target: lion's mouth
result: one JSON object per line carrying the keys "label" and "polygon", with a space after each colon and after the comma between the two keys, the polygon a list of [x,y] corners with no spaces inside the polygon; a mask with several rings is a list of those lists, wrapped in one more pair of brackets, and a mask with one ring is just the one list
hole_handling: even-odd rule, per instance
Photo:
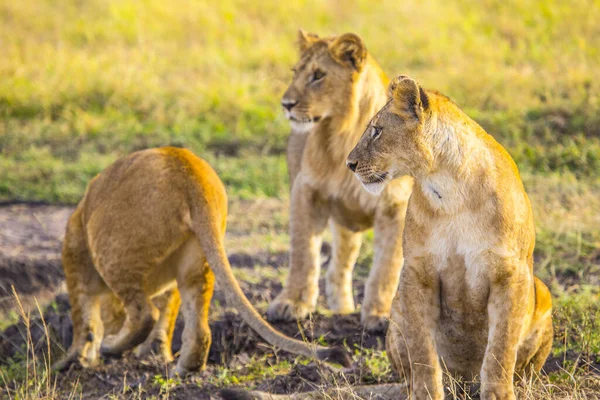
{"label": "lion's mouth", "polygon": [[289,120],[297,123],[316,123],[320,121],[321,119],[321,117],[320,116],[310,117],[301,117],[301,118],[291,115],[287,118],[289,118]]}
{"label": "lion's mouth", "polygon": [[369,176],[361,179],[362,184],[368,184],[383,183],[387,181],[390,175],[388,172],[376,172],[374,173],[373,173]]}
{"label": "lion's mouth", "polygon": [[380,195],[383,191],[391,179],[390,178],[391,175],[387,172],[375,172],[366,177],[362,177],[357,173],[355,174],[365,189],[370,193],[374,195]]}

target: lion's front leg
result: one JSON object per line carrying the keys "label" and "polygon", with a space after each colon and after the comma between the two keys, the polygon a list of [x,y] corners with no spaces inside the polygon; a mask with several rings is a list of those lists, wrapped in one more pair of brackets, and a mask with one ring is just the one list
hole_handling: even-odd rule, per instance
{"label": "lion's front leg", "polygon": [[326,289],[328,306],[334,313],[341,314],[348,314],[353,312],[355,308],[353,294],[353,290],[352,279],[354,266],[359,254],[362,240],[362,233],[349,230],[332,220],[330,224],[333,239],[332,244],[332,258],[327,269],[326,280]]}
{"label": "lion's front leg", "polygon": [[403,269],[398,292],[394,302],[394,310],[388,334],[392,336],[386,343],[393,367],[401,377],[410,378],[410,388],[411,398],[417,400],[425,399],[440,400],[444,399],[444,393],[442,381],[442,371],[435,343],[435,332],[440,312],[440,286],[436,271],[432,263],[431,257],[418,257],[407,261]]}
{"label": "lion's front leg", "polygon": [[72,364],[77,362],[85,367],[95,366],[99,360],[101,342],[104,336],[104,324],[101,317],[101,297],[107,291],[107,287],[95,267],[86,245],[85,232],[80,220],[80,211],[78,208],[69,220],[65,237],[62,255],[62,260],[71,306],[71,316],[73,324],[73,340],[66,356],[53,365],[54,369],[60,371],[67,369]]}
{"label": "lion's front leg", "polygon": [[481,370],[481,399],[486,400],[515,400],[513,381],[522,326],[527,312],[528,298],[528,288],[532,286],[531,275],[526,265],[517,260],[502,258],[495,256],[491,256],[488,265],[490,288],[489,298],[487,307],[489,322],[488,342]]}
{"label": "lion's front leg", "polygon": [[268,320],[273,321],[281,320],[292,321],[305,318],[315,310],[318,294],[318,282],[320,270],[320,250],[322,242],[322,234],[329,216],[326,205],[318,201],[316,193],[298,177],[292,189],[292,194],[290,218],[290,268],[288,277],[283,290],[270,305],[267,314]]}
{"label": "lion's front leg", "polygon": [[392,304],[392,308],[390,318],[390,323],[386,335],[386,352],[391,365],[393,369],[399,377],[401,382],[411,383],[412,378],[406,338],[399,326],[399,322],[402,316],[400,308],[400,301],[399,294],[397,292]]}
{"label": "lion's front leg", "polygon": [[361,311],[361,321],[368,330],[381,331],[385,329],[387,320],[389,316],[393,298],[396,292],[403,263],[402,238],[407,202],[399,203],[377,213],[375,220],[374,232],[375,236],[374,261],[365,288],[365,297]]}

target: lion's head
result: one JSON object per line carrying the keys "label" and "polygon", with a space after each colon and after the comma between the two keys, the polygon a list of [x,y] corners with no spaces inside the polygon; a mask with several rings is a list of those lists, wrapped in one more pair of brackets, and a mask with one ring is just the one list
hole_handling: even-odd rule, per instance
{"label": "lion's head", "polygon": [[300,52],[300,59],[293,68],[294,73],[293,80],[284,95],[281,102],[286,116],[290,122],[294,131],[299,132],[308,132],[317,124],[328,118],[339,116],[343,117],[351,113],[354,85],[362,71],[367,58],[367,50],[362,40],[357,34],[347,33],[340,36],[321,38],[314,34],[310,34],[300,30],[298,40]]}
{"label": "lion's head", "polygon": [[433,163],[433,156],[429,137],[431,113],[430,99],[428,94],[411,78],[401,75],[390,82],[388,90],[389,101],[371,120],[358,143],[347,158],[347,166],[352,170],[363,185],[370,193],[377,194],[381,193],[389,181],[396,177],[404,175],[416,176],[420,173],[429,169]]}

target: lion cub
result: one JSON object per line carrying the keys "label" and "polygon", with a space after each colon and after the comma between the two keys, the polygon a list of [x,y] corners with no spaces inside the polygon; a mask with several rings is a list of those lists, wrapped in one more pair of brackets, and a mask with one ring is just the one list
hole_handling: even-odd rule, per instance
{"label": "lion cub", "polygon": [[436,92],[423,90],[414,80],[400,75],[389,84],[390,101],[374,116],[362,137],[347,159],[347,165],[370,191],[380,191],[394,178],[408,174],[416,180],[406,215],[406,233],[403,242],[405,262],[393,306],[387,338],[387,350],[394,368],[411,382],[410,392],[415,399],[443,399],[442,364],[450,372],[470,378],[481,376],[481,399],[514,399],[513,375],[540,371],[552,347],[551,297],[548,288],[533,275],[534,224],[531,207],[516,165],[505,149],[446,97]]}
{"label": "lion cub", "polygon": [[[72,311],[74,338],[66,358],[55,365],[56,369],[64,369],[76,360],[86,367],[96,364],[100,355],[118,355],[144,342],[156,324],[163,331],[169,332],[177,314],[180,292],[185,323],[182,347],[176,370],[180,374],[205,367],[211,341],[208,314],[216,276],[230,304],[239,310],[244,320],[268,342],[289,352],[330,360],[345,365],[351,362],[343,348],[329,349],[288,338],[274,329],[263,320],[244,295],[233,275],[223,245],[227,213],[227,199],[224,186],[213,169],[204,161],[185,149],[165,147],[136,152],[118,160],[91,181],[82,200],[69,220],[63,248],[63,263]],[[104,339],[101,304],[115,304],[104,300],[114,294],[123,305],[126,314],[119,332]],[[151,299],[169,291],[173,294],[171,300],[159,301],[160,313]]]}

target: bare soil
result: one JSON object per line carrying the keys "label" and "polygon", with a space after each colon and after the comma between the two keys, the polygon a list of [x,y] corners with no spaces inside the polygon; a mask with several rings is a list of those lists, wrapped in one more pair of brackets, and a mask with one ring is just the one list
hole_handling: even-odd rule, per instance
{"label": "bare soil", "polygon": [[67,220],[72,212],[73,207],[35,204],[10,204],[0,207],[0,318],[12,307],[13,287],[28,307],[35,296],[40,302],[45,302],[50,299],[60,290],[64,277],[60,261],[60,247]]}

